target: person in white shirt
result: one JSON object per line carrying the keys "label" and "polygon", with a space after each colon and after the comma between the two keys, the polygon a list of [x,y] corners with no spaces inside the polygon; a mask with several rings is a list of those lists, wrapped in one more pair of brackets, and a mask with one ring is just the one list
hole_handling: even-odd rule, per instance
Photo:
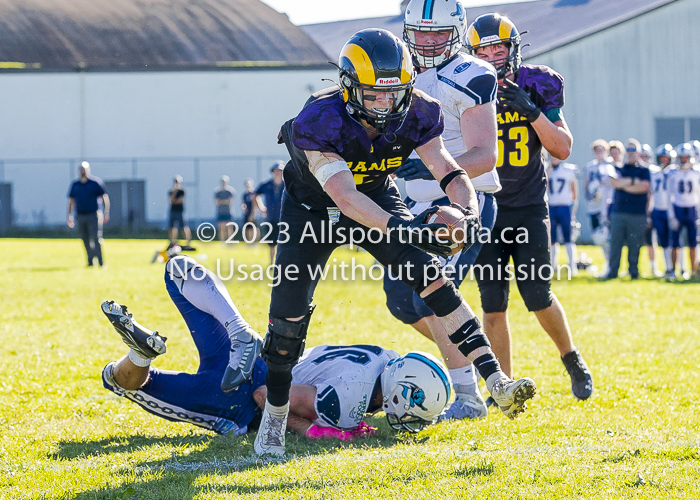
{"label": "person in white shirt", "polygon": [[572,222],[575,222],[575,214],[578,203],[578,165],[564,162],[551,155],[549,159],[550,166],[547,172],[548,184],[548,199],[551,230],[551,252],[553,269],[558,269],[559,244],[557,232],[560,228],[567,253],[571,276],[577,275],[576,248],[575,242],[572,238]]}
{"label": "person in white shirt", "polygon": [[687,232],[687,244],[689,251],[691,270],[693,274],[697,271],[696,249],[697,243],[698,207],[700,203],[700,171],[696,166],[693,149],[690,143],[683,143],[676,147],[679,166],[670,172],[667,182],[669,194],[669,225],[671,232],[674,266],[673,270],[675,274],[675,262],[680,261],[681,275],[686,280],[691,276],[684,270],[681,248],[681,232],[684,227]]}
{"label": "person in white shirt", "polygon": [[587,204],[587,212],[590,218],[594,241],[602,247],[604,257],[603,275],[607,274],[609,255],[609,210],[614,190],[609,180],[616,177],[615,167],[609,159],[609,144],[604,139],[598,139],[591,144],[591,148],[595,156],[586,166],[585,184],[584,188]]}
{"label": "person in white shirt", "polygon": [[[649,214],[652,209],[652,201],[653,197],[651,191],[650,191],[647,202],[647,228],[645,232],[645,239],[650,265],[651,274],[656,277],[660,277],[660,275],[656,265],[656,253],[653,228],[651,218]],[[650,175],[657,171],[660,171],[660,168],[654,164],[654,152],[650,145],[646,143],[642,145],[641,151],[639,154],[639,165],[649,169]]]}
{"label": "person in white shirt", "polygon": [[659,145],[656,151],[656,159],[658,166],[650,165],[651,185],[651,201],[649,205],[649,215],[654,233],[658,244],[663,250],[666,267],[665,278],[674,278],[674,266],[672,256],[672,248],[670,244],[670,236],[668,212],[669,207],[668,178],[674,168],[673,161],[676,157],[676,152],[670,144]]}

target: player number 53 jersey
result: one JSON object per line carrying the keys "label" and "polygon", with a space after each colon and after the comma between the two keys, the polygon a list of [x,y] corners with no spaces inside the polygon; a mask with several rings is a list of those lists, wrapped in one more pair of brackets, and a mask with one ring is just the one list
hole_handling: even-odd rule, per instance
{"label": "player number 53 jersey", "polygon": [[372,393],[378,378],[389,361],[400,356],[397,352],[372,345],[331,346],[323,345],[307,349],[300,361],[293,369],[292,374],[295,384],[313,385],[317,389],[315,407],[318,418],[313,423],[323,427],[332,427],[343,430],[351,430],[358,426],[370,404]]}
{"label": "player number 53 jersey", "polygon": [[[546,174],[542,158],[542,144],[531,123],[517,112],[497,99],[498,147],[498,172],[502,188],[495,196],[500,207],[508,207],[515,208],[544,202],[546,191]],[[522,64],[514,82],[528,93],[534,104],[540,108],[544,116],[554,123],[563,119],[561,109],[564,104],[564,84],[563,77],[548,67]]]}

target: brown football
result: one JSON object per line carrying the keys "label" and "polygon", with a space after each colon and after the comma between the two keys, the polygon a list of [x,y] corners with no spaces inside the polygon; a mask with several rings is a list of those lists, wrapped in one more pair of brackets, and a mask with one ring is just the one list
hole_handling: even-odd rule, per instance
{"label": "brown football", "polygon": [[462,250],[465,244],[466,238],[464,222],[465,216],[460,210],[450,206],[440,206],[437,212],[431,214],[426,218],[425,223],[443,223],[447,225],[447,229],[440,230],[436,231],[437,236],[442,240],[448,240],[452,242],[453,247],[450,255],[453,255]]}

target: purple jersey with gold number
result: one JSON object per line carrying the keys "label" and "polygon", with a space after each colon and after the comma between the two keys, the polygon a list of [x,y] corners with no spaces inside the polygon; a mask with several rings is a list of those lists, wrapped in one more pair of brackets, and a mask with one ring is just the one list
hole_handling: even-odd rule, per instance
{"label": "purple jersey with gold number", "polygon": [[[498,172],[503,189],[495,194],[499,206],[508,207],[519,207],[536,204],[544,203],[547,185],[546,171],[542,157],[542,144],[531,123],[497,99],[497,113],[499,148],[499,157],[497,162]],[[564,84],[562,76],[546,66],[523,64],[518,71],[515,83],[527,92],[532,100],[550,121],[555,122],[562,119],[561,109],[564,104]]]}
{"label": "purple jersey with gold number", "polygon": [[444,120],[439,101],[414,88],[410,107],[403,124],[394,124],[388,133],[371,140],[365,129],[348,115],[341,91],[336,88],[321,90],[312,96],[297,117],[283,125],[281,135],[290,152],[292,168],[285,168],[285,185],[290,196],[298,202],[316,208],[332,207],[336,205],[325,192],[309,169],[304,150],[338,154],[347,163],[354,176],[356,188],[371,198],[383,192],[391,181],[389,175],[399,167],[414,149],[441,135],[444,128]]}

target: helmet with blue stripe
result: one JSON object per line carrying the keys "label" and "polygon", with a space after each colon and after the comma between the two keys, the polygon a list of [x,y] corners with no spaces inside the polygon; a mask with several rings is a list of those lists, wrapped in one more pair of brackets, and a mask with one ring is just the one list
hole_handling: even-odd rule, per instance
{"label": "helmet with blue stripe", "polygon": [[417,432],[434,421],[444,409],[448,402],[451,395],[451,382],[448,370],[438,359],[428,353],[416,351],[411,351],[405,355],[390,361],[386,366],[380,378],[383,400],[382,408],[386,415],[389,425],[396,430],[405,430],[411,432]]}
{"label": "helmet with blue stripe", "polygon": [[[438,66],[447,62],[457,55],[462,48],[468,25],[467,21],[466,10],[459,0],[411,0],[408,4],[405,11],[403,37],[417,65],[423,68],[430,68]],[[426,33],[431,33],[435,36],[428,40],[424,40]]]}
{"label": "helmet with blue stripe", "polygon": [[694,151],[691,144],[686,142],[687,143],[682,143],[676,146],[675,150],[678,158],[678,162],[681,166],[685,165],[689,165],[695,163],[695,156]]}
{"label": "helmet with blue stripe", "polygon": [[[659,165],[663,167],[669,164],[673,163],[677,155],[672,145],[668,143],[657,146],[656,153],[656,160]],[[667,161],[664,161],[663,158],[667,158]]]}

